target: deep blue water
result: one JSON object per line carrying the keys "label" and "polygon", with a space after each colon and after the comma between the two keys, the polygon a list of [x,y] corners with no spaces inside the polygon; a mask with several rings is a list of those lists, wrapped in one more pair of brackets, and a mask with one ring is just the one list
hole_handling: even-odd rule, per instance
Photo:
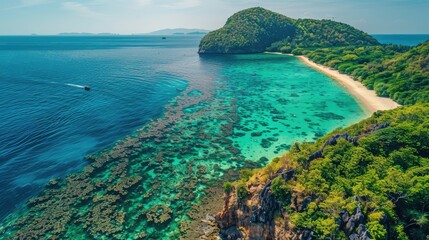
{"label": "deep blue water", "polygon": [[380,43],[385,44],[395,44],[409,46],[416,46],[421,43],[426,41],[429,40],[429,34],[373,34],[372,36],[377,39]]}
{"label": "deep blue water", "polygon": [[[163,40],[159,37],[113,37],[0,37],[0,215],[0,219],[41,190],[49,179],[80,170],[85,163],[84,156],[105,148],[153,118],[159,117],[164,109],[164,105],[179,93],[178,89],[186,89],[187,82],[181,73],[190,61],[194,61],[200,37],[173,37]],[[88,92],[80,87],[88,84],[92,89]]]}

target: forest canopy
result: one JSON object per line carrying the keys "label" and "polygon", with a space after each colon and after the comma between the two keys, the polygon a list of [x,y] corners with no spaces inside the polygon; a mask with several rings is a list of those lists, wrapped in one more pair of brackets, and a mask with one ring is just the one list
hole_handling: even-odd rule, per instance
{"label": "forest canopy", "polygon": [[346,24],[328,20],[292,19],[280,14],[258,7],[244,10],[237,13],[230,17],[223,28],[209,33],[201,40],[199,54],[216,53],[258,53],[266,51],[276,51],[306,47],[322,47],[341,46],[364,45],[377,45],[379,44],[373,37]]}

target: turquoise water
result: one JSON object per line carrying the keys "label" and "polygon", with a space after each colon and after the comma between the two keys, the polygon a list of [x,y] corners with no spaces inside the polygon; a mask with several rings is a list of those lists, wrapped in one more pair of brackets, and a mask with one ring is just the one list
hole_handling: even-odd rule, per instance
{"label": "turquoise water", "polygon": [[[84,64],[80,65],[81,71],[65,71],[69,74],[87,74],[84,81],[72,84],[90,84],[95,90],[88,93],[68,85],[58,85],[65,88],[56,97],[58,104],[71,101],[68,90],[76,90],[73,99],[85,100],[87,105],[98,104],[104,97],[96,91],[98,84],[104,84],[103,80],[112,78],[106,88],[120,80],[111,90],[119,99],[124,98],[120,104],[99,109],[89,107],[84,113],[92,113],[81,118],[74,127],[82,130],[81,121],[87,125],[84,129],[91,129],[100,123],[93,119],[106,119],[115,123],[115,115],[125,107],[126,114],[121,115],[121,120],[142,126],[130,134],[132,127],[124,128],[122,133],[116,133],[116,139],[122,139],[111,147],[96,145],[90,149],[100,151],[90,156],[88,162],[76,156],[76,173],[65,178],[52,180],[37,198],[30,201],[29,206],[9,216],[1,225],[0,232],[5,238],[22,238],[71,237],[75,239],[86,239],[90,236],[99,239],[173,239],[201,230],[191,228],[189,224],[197,213],[192,211],[193,207],[200,204],[209,187],[234,175],[242,168],[263,166],[272,158],[287,150],[294,141],[311,141],[332,130],[358,121],[367,116],[357,102],[336,82],[303,64],[296,58],[284,56],[261,54],[254,55],[198,56],[196,39],[176,38],[176,47],[170,42],[164,46],[152,37],[153,44],[146,38],[132,37],[128,39],[107,38],[97,42],[100,47],[85,43],[85,49],[77,50],[79,44],[73,42],[63,49],[39,53],[42,57],[59,55],[57,61],[47,61],[47,66],[58,64],[56,73],[60,74],[70,67],[68,61],[72,55]],[[40,171],[33,161],[47,155],[43,151],[28,161],[20,161],[28,173]],[[12,55],[32,55],[37,48],[46,49],[36,45],[19,50],[11,49]],[[72,102],[66,119],[81,114],[79,105]],[[82,140],[81,146],[69,151],[84,155],[88,153],[87,142]],[[70,137],[53,125],[52,131],[60,131],[58,139],[66,143]],[[50,171],[51,177],[64,176],[66,171],[55,171],[55,163]],[[61,107],[52,112],[38,111],[49,116],[62,113],[65,109]],[[96,74],[98,81],[87,83],[94,72],[94,66],[101,68]],[[94,134],[101,139],[110,132],[108,127]],[[154,88],[159,89],[149,96],[135,90],[145,90]],[[26,179],[23,172],[21,184],[28,184],[38,178]],[[44,91],[50,91],[48,86],[32,94],[44,96]],[[17,121],[25,121],[24,112],[15,114],[21,116]],[[137,86],[132,84],[136,75],[140,76]],[[45,173],[41,182],[49,178],[50,174]],[[118,65],[107,64],[106,59],[113,61]],[[82,172],[77,171],[82,165],[87,165]],[[50,104],[54,100],[39,98]],[[59,148],[58,154],[68,154]],[[153,81],[142,81],[150,76]],[[8,186],[10,179],[1,184]],[[42,67],[34,66],[36,72]],[[42,117],[39,124],[45,123]],[[18,99],[26,97],[17,95]]]}
{"label": "turquoise water", "polygon": [[236,128],[233,139],[234,143],[246,159],[257,159],[264,157],[271,159],[288,150],[291,143],[298,141],[313,141],[338,127],[347,126],[364,117],[362,110],[359,106],[338,83],[305,65],[294,57],[266,55],[237,55],[228,57],[222,61],[227,61],[228,67],[223,70],[223,76],[230,81],[229,93],[236,98],[240,120],[240,128]]}
{"label": "turquoise water", "polygon": [[416,46],[421,43],[426,41],[429,40],[429,34],[373,34],[372,36],[377,39],[380,43],[385,44],[396,44],[408,46]]}

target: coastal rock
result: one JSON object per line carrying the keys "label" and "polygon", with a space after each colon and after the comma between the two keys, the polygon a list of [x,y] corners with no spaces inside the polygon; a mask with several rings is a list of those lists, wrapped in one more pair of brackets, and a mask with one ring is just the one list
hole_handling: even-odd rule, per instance
{"label": "coastal rock", "polygon": [[340,212],[340,216],[338,223],[340,227],[340,230],[342,230],[350,240],[371,240],[371,238],[370,234],[366,228],[367,227],[363,224],[365,223],[365,218],[361,210],[361,206],[358,206],[355,211],[355,214],[351,215],[346,211],[344,210]]}
{"label": "coastal rock", "polygon": [[[216,215],[216,221],[221,231],[221,235],[227,239],[274,239],[276,234],[276,228],[274,220],[274,215],[279,209],[279,205],[275,200],[270,190],[271,182],[264,185],[259,184],[251,187],[249,197],[246,198],[246,201],[238,199],[236,192],[234,190],[225,195],[225,204],[223,210]],[[247,204],[249,203],[256,203],[254,204]]]}
{"label": "coastal rock", "polygon": [[[223,210],[216,215],[216,222],[220,229],[221,235],[227,239],[305,239],[307,240],[316,239],[311,231],[307,229],[301,229],[291,226],[288,214],[282,207],[281,203],[277,202],[271,191],[272,182],[275,178],[280,177],[286,181],[293,180],[296,169],[289,169],[279,168],[265,183],[253,182],[248,186],[249,194],[243,199],[239,199],[234,189],[226,194]],[[352,215],[344,210],[340,212],[337,220],[338,230],[343,231],[348,238],[352,240],[370,240],[371,237],[365,226],[365,218],[359,205]],[[319,150],[315,152],[307,159],[307,163],[319,158],[323,157],[324,150],[329,146],[336,145],[339,140],[343,139],[355,145],[359,145],[359,139],[381,129],[388,127],[390,123],[378,123],[370,126],[358,135],[353,137],[347,133],[337,134],[328,139]],[[313,200],[311,196],[307,196],[304,192],[295,192],[293,197],[290,200],[290,206],[295,212],[303,212]],[[355,201],[359,201],[356,197]]]}

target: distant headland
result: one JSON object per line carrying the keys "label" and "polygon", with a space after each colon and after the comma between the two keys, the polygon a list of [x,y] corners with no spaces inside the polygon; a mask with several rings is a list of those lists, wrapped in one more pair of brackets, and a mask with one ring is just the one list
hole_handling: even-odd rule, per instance
{"label": "distant headland", "polygon": [[56,35],[63,36],[117,36],[121,34],[111,33],[94,33],[78,32],[66,32],[64,33],[60,33]]}
{"label": "distant headland", "polygon": [[293,19],[277,13],[258,7],[244,10],[235,14],[228,19],[224,27],[218,30],[210,32],[202,39],[199,50],[199,54],[222,53],[260,53],[266,51],[299,51],[300,48],[317,47],[346,46],[358,46],[379,45],[378,41],[368,34],[346,24],[329,20],[299,19]]}
{"label": "distant headland", "polygon": [[[200,29],[177,28],[168,28],[166,29],[156,30],[156,31],[145,33],[122,34],[105,32],[107,33],[100,33],[78,32],[65,32],[57,34],[59,36],[112,36],[131,35],[150,35],[154,36],[159,35],[157,36],[174,35],[189,35],[193,36],[198,35],[204,35],[211,31],[210,30]],[[34,35],[34,36],[39,34],[31,34]]]}
{"label": "distant headland", "polygon": [[176,28],[172,29],[164,29],[151,32],[143,34],[144,35],[204,35],[211,31],[210,30],[198,29],[177,28]]}

